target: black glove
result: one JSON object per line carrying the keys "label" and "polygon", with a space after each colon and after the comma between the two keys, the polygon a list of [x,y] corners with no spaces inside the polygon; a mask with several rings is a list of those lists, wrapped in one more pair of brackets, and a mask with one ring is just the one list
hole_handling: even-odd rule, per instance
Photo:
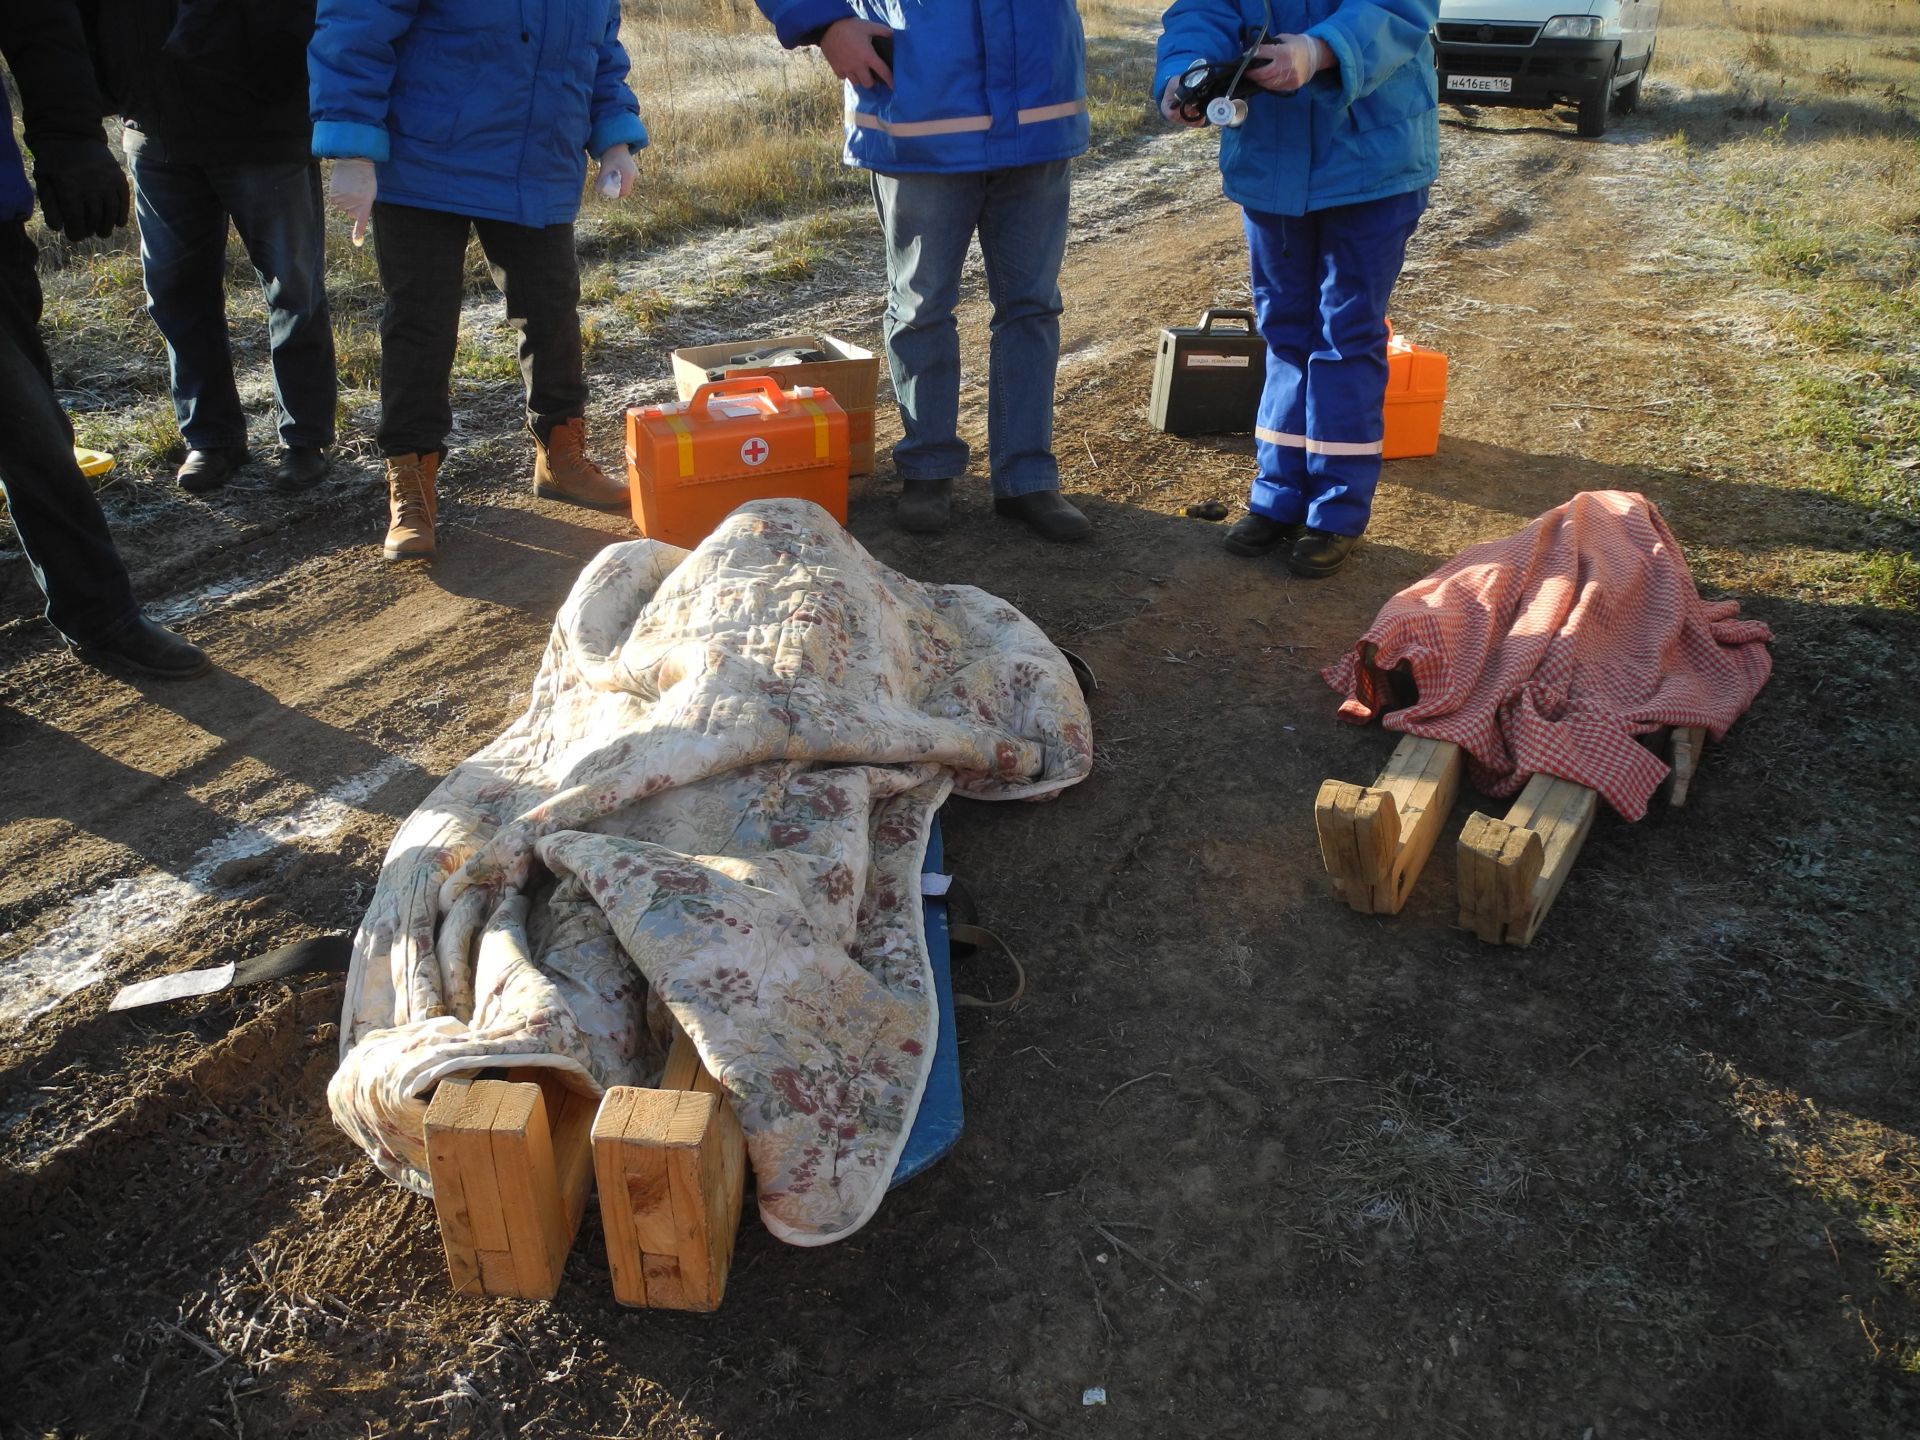
{"label": "black glove", "polygon": [[63,232],[70,241],[105,237],[128,222],[130,197],[126,175],[106,143],[86,141],[64,141],[39,145],[34,152],[34,181],[48,228]]}

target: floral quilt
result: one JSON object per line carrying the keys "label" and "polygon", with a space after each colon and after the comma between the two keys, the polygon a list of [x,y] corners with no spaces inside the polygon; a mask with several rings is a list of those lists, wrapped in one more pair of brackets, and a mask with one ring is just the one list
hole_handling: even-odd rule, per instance
{"label": "floral quilt", "polygon": [[583,571],[559,614],[524,716],[446,778],[397,832],[355,941],[330,1102],[336,1121],[398,1182],[427,1193],[422,1120],[438,1080],[501,1066],[552,1066],[583,1090],[649,1082],[660,1053],[647,1037],[647,1005],[669,1009],[731,1096],[748,1138],[761,1216],[775,1236],[804,1246],[844,1239],[874,1214],[911,1127],[931,1061],[938,1017],[921,921],[920,879],[933,813],[951,791],[983,801],[1047,798],[1088,775],[1093,757],[1089,714],[1065,656],[1018,610],[974,587],[921,584],[881,566],[820,507],[788,499],[744,505],[693,552],[645,540],[608,547]]}

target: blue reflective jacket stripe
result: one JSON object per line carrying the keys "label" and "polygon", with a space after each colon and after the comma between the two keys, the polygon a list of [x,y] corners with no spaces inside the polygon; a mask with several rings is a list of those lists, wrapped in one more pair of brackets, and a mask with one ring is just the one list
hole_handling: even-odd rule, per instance
{"label": "blue reflective jacket stripe", "polygon": [[[1310,33],[1328,44],[1338,64],[1295,95],[1256,94],[1243,125],[1219,131],[1223,187],[1228,198],[1250,209],[1287,216],[1378,199],[1430,186],[1437,174],[1439,147],[1436,78],[1430,36],[1439,0],[1271,0],[1274,33]],[[1167,83],[1197,59],[1222,60],[1240,54],[1242,29],[1257,29],[1265,19],[1263,0],[1174,0],[1163,16],[1153,91],[1156,105]]]}
{"label": "blue reflective jacket stripe", "polygon": [[888,25],[893,31],[893,87],[847,87],[846,162],[889,173],[965,173],[1062,160],[1085,152],[1089,137],[1082,30],[1075,0],[756,0],[787,47],[811,43],[828,23],[852,17]]}
{"label": "blue reflective jacket stripe", "polygon": [[619,38],[620,0],[319,0],[317,29],[308,54],[315,155],[375,159],[381,200],[534,226],[571,223],[577,215],[589,157],[617,144],[644,147],[648,138],[626,78],[630,62]]}

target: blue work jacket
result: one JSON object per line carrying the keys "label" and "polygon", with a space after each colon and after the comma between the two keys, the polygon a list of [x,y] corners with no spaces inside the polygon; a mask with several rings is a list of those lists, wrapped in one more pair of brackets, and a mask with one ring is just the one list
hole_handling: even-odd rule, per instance
{"label": "blue work jacket", "polygon": [[380,200],[539,227],[573,222],[578,212],[588,159],[621,142],[639,149],[648,139],[626,79],[630,61],[619,40],[620,0],[320,0],[309,62],[314,154],[377,161]]}
{"label": "blue work jacket", "polygon": [[[1227,197],[1248,209],[1290,216],[1404,193],[1431,185],[1438,171],[1437,85],[1430,36],[1439,0],[1271,0],[1272,33],[1313,34],[1328,45],[1338,63],[1293,95],[1255,94],[1243,124],[1220,131],[1220,164]],[[1153,93],[1156,105],[1169,82],[1196,60],[1223,61],[1241,54],[1243,29],[1258,30],[1267,18],[1263,0],[1176,0],[1163,14]]]}
{"label": "blue work jacket", "polygon": [[1082,29],[1075,0],[756,0],[788,49],[814,42],[830,23],[851,17],[886,24],[893,30],[893,87],[847,87],[846,162],[885,173],[970,173],[1067,159],[1085,152],[1089,138]]}

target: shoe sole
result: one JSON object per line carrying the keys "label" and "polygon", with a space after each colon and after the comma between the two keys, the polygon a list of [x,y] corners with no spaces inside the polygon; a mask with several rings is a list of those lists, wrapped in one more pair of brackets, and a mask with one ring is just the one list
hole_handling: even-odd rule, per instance
{"label": "shoe sole", "polygon": [[1236,540],[1230,537],[1223,541],[1223,546],[1229,553],[1249,558],[1262,556],[1271,553],[1282,545],[1290,542],[1293,537],[1283,536],[1264,544],[1259,544]]}
{"label": "shoe sole", "polygon": [[1093,527],[1090,521],[1070,530],[1058,530],[1047,527],[1044,522],[1036,522],[1015,509],[1003,508],[1002,502],[996,499],[994,503],[995,514],[1002,518],[1023,523],[1038,536],[1049,541],[1059,543],[1074,543],[1085,539],[1092,534]]}
{"label": "shoe sole", "polygon": [[533,491],[538,498],[569,504],[606,513],[614,513],[626,510],[630,507],[630,499],[625,498],[615,501],[597,502],[574,496],[546,486],[536,485]]}
{"label": "shoe sole", "polygon": [[1286,563],[1288,570],[1297,577],[1311,580],[1328,578],[1340,571],[1351,557],[1350,553],[1332,566],[1315,567],[1294,562],[1290,556]]}
{"label": "shoe sole", "polygon": [[162,669],[143,664],[117,652],[106,652],[82,646],[72,646],[69,651],[82,662],[94,668],[114,672],[130,672],[144,677],[165,680],[182,680],[196,678],[211,671],[214,667],[212,658],[205,655],[199,664],[189,669]]}
{"label": "shoe sole", "polygon": [[432,549],[417,551],[405,551],[389,549],[383,546],[382,551],[382,557],[384,561],[395,562],[410,560],[431,560],[437,552]]}

